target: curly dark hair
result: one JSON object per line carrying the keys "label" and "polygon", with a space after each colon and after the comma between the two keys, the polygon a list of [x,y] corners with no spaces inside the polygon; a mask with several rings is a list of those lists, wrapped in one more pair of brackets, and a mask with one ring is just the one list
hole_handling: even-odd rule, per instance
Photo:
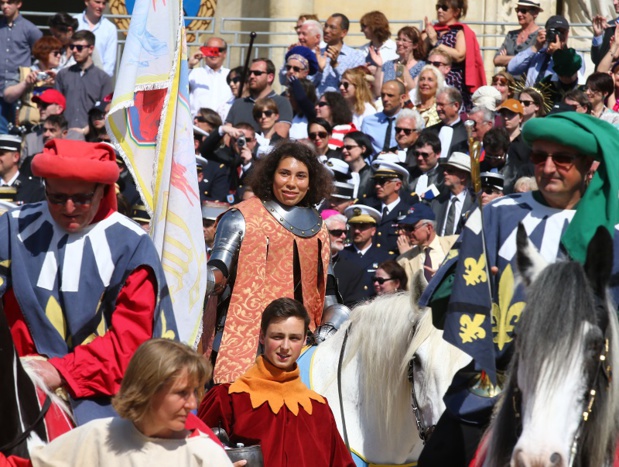
{"label": "curly dark hair", "polygon": [[343,96],[338,92],[333,92],[329,91],[324,93],[322,96],[329,105],[331,113],[332,126],[351,124],[353,116],[352,112]]}
{"label": "curly dark hair", "polygon": [[319,161],[314,150],[302,143],[285,140],[275,146],[272,152],[257,162],[255,167],[249,178],[248,183],[254,192],[262,201],[274,200],[273,187],[274,176],[281,160],[291,157],[301,162],[307,166],[309,175],[309,188],[306,196],[299,202],[299,206],[310,207],[329,197],[332,191],[332,177],[325,167]]}

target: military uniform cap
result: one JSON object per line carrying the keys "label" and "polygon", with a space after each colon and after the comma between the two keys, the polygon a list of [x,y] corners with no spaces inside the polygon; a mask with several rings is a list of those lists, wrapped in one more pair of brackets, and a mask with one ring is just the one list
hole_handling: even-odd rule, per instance
{"label": "military uniform cap", "polygon": [[490,186],[494,188],[498,189],[502,191],[504,187],[504,177],[502,174],[493,172],[482,172],[480,175],[482,187],[485,186]]}
{"label": "military uniform cap", "polygon": [[389,154],[381,154],[376,160],[372,162],[372,167],[374,170],[374,178],[396,178],[401,179],[404,185],[408,185],[409,179],[409,174],[407,170],[397,162],[399,160],[397,155],[393,154],[395,158],[383,156],[389,156]]}
{"label": "military uniform cap", "polygon": [[21,143],[22,141],[20,137],[15,135],[4,134],[0,136],[0,150],[8,151],[19,152],[21,148]]}
{"label": "military uniform cap", "polygon": [[151,218],[146,209],[145,205],[141,204],[134,204],[131,208],[131,212],[130,217],[137,222],[150,222]]}
{"label": "military uniform cap", "polygon": [[379,211],[371,207],[364,205],[358,204],[353,205],[345,209],[344,214],[347,218],[349,223],[367,223],[378,224],[382,217]]}

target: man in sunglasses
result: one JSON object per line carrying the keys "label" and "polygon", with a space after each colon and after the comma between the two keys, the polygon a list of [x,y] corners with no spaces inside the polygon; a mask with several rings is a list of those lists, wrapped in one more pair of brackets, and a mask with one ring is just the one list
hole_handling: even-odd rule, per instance
{"label": "man in sunglasses", "polygon": [[[219,37],[210,37],[198,51],[191,55],[188,61],[190,69],[189,77],[190,103],[192,115],[198,115],[201,108],[208,108],[216,111],[233,96],[226,79],[230,70],[223,66],[227,55],[227,43]],[[204,66],[200,67],[197,66],[200,60],[204,60]]]}
{"label": "man in sunglasses", "polygon": [[411,109],[403,108],[399,113],[395,121],[395,139],[397,144],[389,149],[389,152],[398,154],[399,158],[407,169],[412,172],[416,166],[416,159],[413,153],[413,147],[418,137],[420,132],[425,126],[425,122],[417,110]]}
{"label": "man in sunglasses", "polygon": [[429,282],[458,237],[454,235],[443,237],[438,236],[436,232],[436,218],[432,209],[424,203],[417,203],[412,206],[406,216],[397,222],[400,230],[400,235],[404,237],[410,248],[398,256],[397,261],[406,271],[409,283],[413,281],[416,274],[423,273],[425,280]]}
{"label": "man in sunglasses", "polygon": [[84,0],[85,5],[85,9],[83,13],[74,17],[78,20],[78,30],[83,30],[90,31],[95,35],[97,44],[97,52],[101,58],[102,62],[102,69],[112,78],[115,72],[118,46],[118,32],[114,23],[108,19],[102,16],[108,0]]}
{"label": "man in sunglasses", "polygon": [[32,163],[33,174],[45,180],[46,201],[25,206],[0,219],[0,238],[12,240],[0,242],[0,296],[19,356],[34,355],[43,357],[32,362],[41,378],[51,391],[59,390],[68,396],[77,424],[112,415],[110,399],[118,391],[127,363],[139,345],[152,337],[163,336],[177,338],[174,316],[160,259],[151,240],[139,225],[117,212],[115,185],[119,175],[114,150],[107,144],[52,139]]}
{"label": "man in sunglasses", "polygon": [[92,57],[95,45],[95,35],[89,31],[84,30],[76,32],[72,37],[71,48],[76,63],[68,68],[60,70],[56,77],[56,89],[65,96],[66,100],[65,116],[69,124],[70,129],[82,129],[88,126],[88,113],[98,102],[102,102],[114,91],[112,79],[106,72],[94,65]]}
{"label": "man in sunglasses", "polygon": [[0,187],[11,187],[15,189],[13,197],[10,201],[17,204],[21,204],[38,202],[44,200],[44,196],[43,187],[41,181],[27,173],[20,171],[20,156],[21,138],[16,135],[0,135]]}
{"label": "man in sunglasses", "polygon": [[[604,227],[615,236],[615,249],[619,247],[615,226],[619,223],[619,180],[616,176],[619,171],[619,141],[613,126],[591,116],[572,112],[564,112],[528,121],[523,128],[523,138],[532,148],[531,157],[539,191],[514,194],[497,199],[483,208],[483,219],[476,214],[471,215],[460,239],[458,254],[451,255],[435,275],[421,301],[432,306],[433,323],[442,323],[448,340],[472,356],[474,361],[455,376],[445,398],[446,409],[419,460],[420,467],[440,465],[461,466],[469,465],[484,429],[488,425],[494,406],[503,387],[501,380],[490,379],[489,374],[506,371],[513,349],[514,332],[526,302],[523,284],[516,281],[516,233],[519,223],[523,225],[530,240],[546,260],[551,262],[568,257],[584,263],[587,246],[598,227]],[[482,289],[491,295],[483,299],[477,298],[474,305],[456,294],[457,290],[473,289],[466,286],[466,278],[456,272],[468,264],[475,268],[482,252],[488,268],[477,292],[469,292],[468,297],[478,296]],[[467,343],[458,338],[449,338],[459,325],[475,315],[479,326],[489,330],[486,334]],[[619,294],[617,285],[619,264],[614,264],[610,280],[612,298],[616,301]],[[587,184],[587,174],[595,160],[601,165]],[[481,248],[481,232],[485,236],[485,249]],[[450,276],[454,278],[453,287],[448,286]]]}
{"label": "man in sunglasses", "polygon": [[421,199],[430,200],[445,192],[444,181],[444,174],[439,164],[439,159],[441,152],[441,142],[436,134],[427,130],[423,130],[419,135],[412,147],[412,152],[415,158],[415,167],[411,173],[411,181],[409,184],[409,189],[417,194]]}

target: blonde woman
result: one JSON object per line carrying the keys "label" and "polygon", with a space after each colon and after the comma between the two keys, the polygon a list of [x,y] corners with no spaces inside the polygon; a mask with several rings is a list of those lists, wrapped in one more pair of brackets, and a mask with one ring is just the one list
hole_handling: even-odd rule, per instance
{"label": "blonde woman", "polygon": [[410,92],[411,100],[415,106],[415,108],[420,114],[426,123],[426,127],[433,125],[440,122],[437,112],[436,105],[436,97],[444,88],[444,79],[443,75],[438,68],[432,65],[425,65],[422,69],[419,75],[417,86]]}
{"label": "blonde woman", "polygon": [[339,89],[353,114],[352,121],[356,128],[360,128],[364,118],[377,112],[368,79],[368,77],[372,79],[371,75],[367,74],[364,67],[355,67],[345,71],[342,77]]}

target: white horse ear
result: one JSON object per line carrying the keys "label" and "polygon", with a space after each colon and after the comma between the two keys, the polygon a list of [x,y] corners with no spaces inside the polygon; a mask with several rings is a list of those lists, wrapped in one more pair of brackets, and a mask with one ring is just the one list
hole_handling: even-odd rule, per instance
{"label": "white horse ear", "polygon": [[527,286],[531,284],[548,264],[545,259],[541,256],[536,248],[529,239],[525,228],[521,222],[518,226],[516,242],[517,242],[517,264],[520,275]]}

